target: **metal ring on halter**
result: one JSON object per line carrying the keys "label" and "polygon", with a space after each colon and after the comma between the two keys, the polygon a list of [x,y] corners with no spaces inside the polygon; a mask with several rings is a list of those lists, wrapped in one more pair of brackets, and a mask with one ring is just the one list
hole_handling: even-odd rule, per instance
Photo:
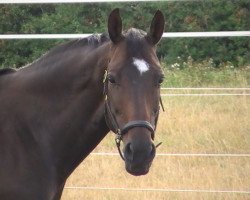
{"label": "metal ring on halter", "polygon": [[120,157],[125,161],[125,159],[122,153],[120,148],[120,144],[122,140],[122,135],[119,133],[121,133],[120,130],[117,130],[117,131],[119,134],[118,133],[115,139],[116,145],[117,146]]}

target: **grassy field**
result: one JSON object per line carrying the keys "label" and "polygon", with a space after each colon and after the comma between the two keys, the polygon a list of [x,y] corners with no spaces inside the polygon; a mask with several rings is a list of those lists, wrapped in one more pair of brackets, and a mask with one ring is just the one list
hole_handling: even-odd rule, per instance
{"label": "grassy field", "polygon": [[[161,112],[156,137],[156,143],[162,141],[162,146],[158,148],[158,153],[250,153],[250,98],[247,96],[205,96],[201,97],[163,97],[166,112]],[[126,173],[124,168],[124,164],[119,156],[103,156],[91,155],[83,162],[67,181],[67,186],[117,187],[126,188],[147,188],[170,189],[240,190],[250,190],[250,157],[167,157],[157,156],[154,161],[153,165],[149,174],[141,177],[134,177]],[[250,199],[250,194],[212,193],[183,192],[121,191],[85,190],[65,189],[62,198],[64,200],[78,200],[82,199],[99,200],[128,199],[139,200],[158,199],[162,200],[173,199],[202,199],[206,200],[223,199],[234,199],[245,200]],[[214,70],[207,70],[205,74],[199,75],[194,72],[190,73],[180,70],[171,70],[166,72],[168,73],[168,78],[164,86],[183,86],[187,87],[194,86],[204,87],[209,86],[217,86],[244,87],[249,86],[248,74],[248,70],[227,70],[215,72]],[[95,152],[117,152],[114,141],[114,134],[109,134],[95,150]],[[196,77],[196,84],[189,79]],[[211,80],[204,79],[204,76],[209,76]],[[218,76],[225,77],[223,82]],[[197,73],[201,73],[198,69]],[[188,93],[191,91],[183,91]]]}

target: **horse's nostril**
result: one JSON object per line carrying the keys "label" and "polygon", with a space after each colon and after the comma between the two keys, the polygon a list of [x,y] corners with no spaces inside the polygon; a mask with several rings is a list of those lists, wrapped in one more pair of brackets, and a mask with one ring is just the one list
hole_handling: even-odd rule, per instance
{"label": "horse's nostril", "polygon": [[125,148],[125,153],[124,151],[126,159],[130,161],[134,160],[133,159],[133,149],[131,143],[128,143]]}
{"label": "horse's nostril", "polygon": [[156,152],[156,148],[154,144],[152,143],[142,145],[134,146],[133,143],[128,143],[125,145],[124,152],[124,156],[127,162],[128,161],[133,162],[150,161],[155,157]]}

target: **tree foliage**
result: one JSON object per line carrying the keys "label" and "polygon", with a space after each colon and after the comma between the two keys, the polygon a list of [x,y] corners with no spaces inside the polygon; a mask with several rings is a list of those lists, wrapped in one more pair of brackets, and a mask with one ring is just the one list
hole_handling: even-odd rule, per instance
{"label": "tree foliage", "polygon": [[[249,0],[209,0],[207,1],[199,1],[147,2],[117,3],[94,3],[76,4],[48,4],[16,5],[0,5],[0,34],[36,34],[69,33],[99,33],[107,31],[107,17],[111,10],[117,7],[121,8],[121,13],[123,20],[123,25],[125,29],[132,27],[148,30],[154,12],[159,9],[164,13],[166,20],[166,25],[165,32],[211,31],[237,31],[250,29],[250,4]],[[249,64],[250,53],[250,41],[249,37],[230,37],[226,38],[183,38],[163,39],[159,45],[158,52],[159,56],[165,61],[173,64],[178,56],[183,60],[187,60],[190,56],[196,61],[212,58],[217,66],[221,63],[229,61],[237,65]],[[52,47],[63,41],[61,40],[0,40],[0,67],[4,67],[11,66],[20,67],[38,58]]]}

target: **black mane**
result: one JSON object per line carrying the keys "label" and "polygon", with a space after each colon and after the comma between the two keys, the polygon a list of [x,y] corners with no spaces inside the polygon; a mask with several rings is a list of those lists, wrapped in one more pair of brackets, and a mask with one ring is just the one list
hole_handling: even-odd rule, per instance
{"label": "black mane", "polygon": [[128,52],[129,52],[133,55],[137,55],[140,52],[144,51],[144,49],[148,49],[145,46],[146,43],[145,40],[147,33],[139,29],[132,28],[122,34],[124,35],[127,44]]}
{"label": "black mane", "polygon": [[99,46],[110,40],[108,34],[106,33],[102,33],[101,35],[95,34],[85,38],[76,39],[62,44],[55,47],[44,55],[34,62],[28,65],[29,66],[34,65],[38,65],[43,62],[46,61],[48,61],[49,58],[54,57],[59,54],[64,52],[81,48],[88,46],[98,47]]}
{"label": "black mane", "polygon": [[148,34],[144,31],[139,29],[132,28],[123,33],[128,40],[139,40],[143,38],[146,38],[144,37]]}
{"label": "black mane", "polygon": [[[100,34],[94,34],[88,37],[77,39],[72,40],[61,44],[55,47],[44,55],[32,63],[26,66],[35,66],[33,65],[40,66],[46,66],[45,62],[46,63],[51,61],[51,58],[55,59],[55,63],[57,61],[59,57],[57,56],[61,56],[60,54],[68,51],[75,50],[79,48],[83,48],[89,46],[93,47],[97,47],[109,41],[110,41],[109,35],[106,32],[99,35]],[[129,45],[134,51],[138,51],[133,47],[141,48],[142,41],[145,37],[147,33],[143,31],[138,29],[132,28],[128,30],[123,32],[123,34],[125,37]],[[3,74],[11,72],[11,70],[6,70],[6,72],[0,72],[0,75]]]}
{"label": "black mane", "polygon": [[15,72],[16,70],[12,68],[2,68],[4,69],[0,69],[0,76],[3,75]]}
{"label": "black mane", "polygon": [[72,49],[79,48],[86,46],[86,45],[95,46],[95,47],[100,45],[106,42],[107,41],[109,41],[109,37],[107,33],[102,33],[101,35],[95,34],[94,34],[90,36],[89,37],[72,40],[63,44],[60,45],[56,47],[51,51],[46,55],[48,55],[57,53]]}

